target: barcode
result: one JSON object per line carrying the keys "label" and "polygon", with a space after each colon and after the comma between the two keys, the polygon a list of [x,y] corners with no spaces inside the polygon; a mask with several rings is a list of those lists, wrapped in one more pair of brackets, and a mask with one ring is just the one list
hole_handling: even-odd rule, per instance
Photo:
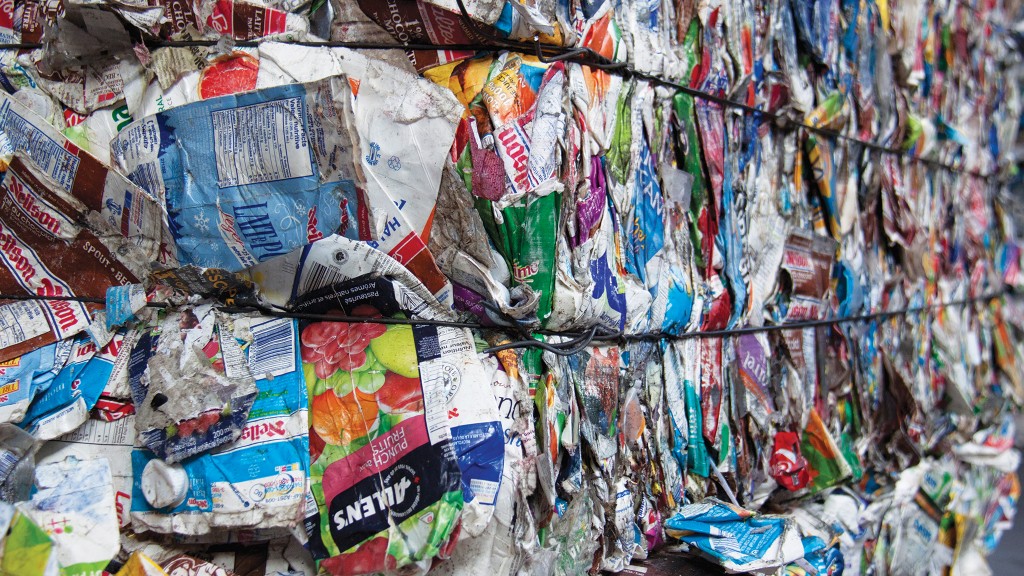
{"label": "barcode", "polygon": [[19,461],[19,457],[12,452],[7,450],[2,450],[0,453],[0,477],[7,477]]}
{"label": "barcode", "polygon": [[305,294],[313,290],[345,280],[346,276],[336,268],[313,262],[308,262],[308,270],[303,281],[302,288],[299,294]]}
{"label": "barcode", "polygon": [[296,367],[295,362],[295,330],[293,321],[289,319],[277,319],[253,326],[251,330],[253,337],[253,341],[250,347],[248,361],[253,376],[258,379],[265,378],[269,375],[278,376],[294,371]]}

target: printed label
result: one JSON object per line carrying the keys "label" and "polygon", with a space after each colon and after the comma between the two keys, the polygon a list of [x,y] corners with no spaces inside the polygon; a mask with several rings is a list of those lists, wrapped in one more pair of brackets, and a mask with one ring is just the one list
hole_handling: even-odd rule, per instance
{"label": "printed label", "polygon": [[305,111],[302,98],[295,97],[211,112],[218,179],[218,187],[223,188],[309,176],[313,174],[312,162],[307,141],[304,121]]}
{"label": "printed label", "polygon": [[71,190],[81,160],[25,118],[10,109],[11,105],[9,100],[5,100],[0,107],[0,130],[8,139],[3,151],[6,155],[18,150],[26,151],[33,161],[66,190]]}
{"label": "printed label", "polygon": [[[7,348],[49,332],[49,327],[41,304],[37,301],[23,301],[0,306],[0,349]],[[4,367],[13,365],[5,362]],[[17,362],[16,358],[9,362]]]}

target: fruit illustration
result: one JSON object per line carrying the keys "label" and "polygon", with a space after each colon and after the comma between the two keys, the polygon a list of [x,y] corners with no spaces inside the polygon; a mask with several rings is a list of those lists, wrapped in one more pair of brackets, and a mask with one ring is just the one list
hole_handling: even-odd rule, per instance
{"label": "fruit illustration", "polygon": [[313,386],[314,394],[318,394],[329,388],[333,390],[337,395],[342,396],[351,392],[353,388],[357,388],[366,393],[373,394],[384,384],[386,368],[378,362],[370,349],[365,349],[365,355],[366,359],[361,366],[350,371],[342,370],[337,370],[325,380],[316,379]]}
{"label": "fruit illustration", "polygon": [[321,322],[308,325],[303,331],[301,337],[303,361],[315,364],[315,377],[326,380],[338,370],[351,371],[363,366],[367,359],[366,349],[371,340],[385,334],[387,330],[385,326],[380,324],[352,324],[341,322]]}
{"label": "fruit illustration", "polygon": [[396,373],[390,372],[385,376],[385,382],[376,395],[377,401],[385,411],[390,413],[401,412],[418,412],[423,410],[423,400],[419,378],[408,378]]}
{"label": "fruit illustration", "polygon": [[[304,374],[311,400],[311,451],[318,454],[330,446],[347,447],[386,432],[399,422],[422,411],[423,404],[415,342],[412,327],[408,325],[363,324],[327,321],[308,324],[302,331],[300,340]],[[358,311],[365,315],[380,315],[375,309],[368,307]]]}
{"label": "fruit illustration", "polygon": [[165,430],[167,437],[177,436],[181,438],[186,438],[197,432],[201,434],[206,434],[208,430],[220,420],[222,414],[221,411],[208,411],[197,417],[178,422],[177,425],[169,425]]}
{"label": "fruit illustration", "polygon": [[196,420],[197,422],[196,429],[200,434],[204,434],[214,425],[219,421],[220,417],[219,411],[212,411],[201,414]]}
{"label": "fruit illustration", "polygon": [[352,551],[326,559],[321,563],[321,568],[333,576],[351,576],[376,573],[393,570],[397,567],[397,559],[387,552],[390,544],[388,538],[384,536],[379,536],[361,544]]}
{"label": "fruit illustration", "polygon": [[370,347],[378,362],[388,370],[408,378],[419,378],[418,361],[412,327],[408,325],[389,325],[384,332],[374,337],[370,342]]}
{"label": "fruit illustration", "polygon": [[311,406],[311,427],[324,442],[336,445],[346,445],[361,437],[366,436],[376,427],[379,408],[375,397],[356,388],[351,392],[339,397],[332,389],[314,397]]}
{"label": "fruit illustration", "polygon": [[219,341],[215,338],[210,341],[204,346],[203,351],[204,353],[210,361],[213,368],[221,374],[225,373],[225,368],[222,355],[220,349]]}
{"label": "fruit illustration", "polygon": [[256,58],[244,52],[237,51],[219,58],[202,72],[198,88],[200,98],[206,99],[255,89],[260,64]]}
{"label": "fruit illustration", "polygon": [[309,437],[310,459],[311,463],[316,462],[323,451],[326,444],[324,440],[319,436],[315,430],[309,430]]}

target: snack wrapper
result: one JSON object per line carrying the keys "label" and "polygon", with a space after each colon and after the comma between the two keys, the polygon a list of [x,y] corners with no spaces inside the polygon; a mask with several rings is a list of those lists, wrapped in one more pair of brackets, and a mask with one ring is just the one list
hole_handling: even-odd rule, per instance
{"label": "snack wrapper", "polygon": [[[304,313],[339,313],[369,318],[366,323],[333,322],[328,319],[304,322],[301,329],[302,361],[311,398],[311,430],[313,494],[317,505],[316,515],[306,518],[311,550],[323,569],[336,574],[358,574],[429,562],[434,555],[445,555],[457,537],[457,525],[466,495],[479,504],[492,505],[501,475],[501,430],[493,398],[479,397],[490,403],[473,407],[472,386],[486,386],[483,369],[472,355],[472,342],[464,330],[439,326],[404,324],[387,326],[371,322],[373,317],[418,315],[427,319],[447,317],[448,313],[422,284],[409,277],[406,283],[383,276],[359,274],[359,260],[372,269],[400,269],[388,263],[388,256],[363,244],[336,237],[323,240],[319,251],[303,250],[298,258],[293,306]],[[302,282],[309,270],[334,270],[333,281],[323,286]],[[465,422],[454,436],[448,421]],[[331,261],[352,263],[344,268],[330,266]],[[500,452],[487,457],[491,441]]]}

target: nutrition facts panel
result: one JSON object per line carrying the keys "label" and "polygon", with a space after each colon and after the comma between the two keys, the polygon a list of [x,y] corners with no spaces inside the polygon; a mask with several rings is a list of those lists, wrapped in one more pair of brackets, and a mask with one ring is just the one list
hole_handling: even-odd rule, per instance
{"label": "nutrition facts panel", "polygon": [[296,97],[211,112],[216,158],[218,186],[223,188],[309,176],[313,174],[312,164],[305,132],[305,108],[301,98]]}

